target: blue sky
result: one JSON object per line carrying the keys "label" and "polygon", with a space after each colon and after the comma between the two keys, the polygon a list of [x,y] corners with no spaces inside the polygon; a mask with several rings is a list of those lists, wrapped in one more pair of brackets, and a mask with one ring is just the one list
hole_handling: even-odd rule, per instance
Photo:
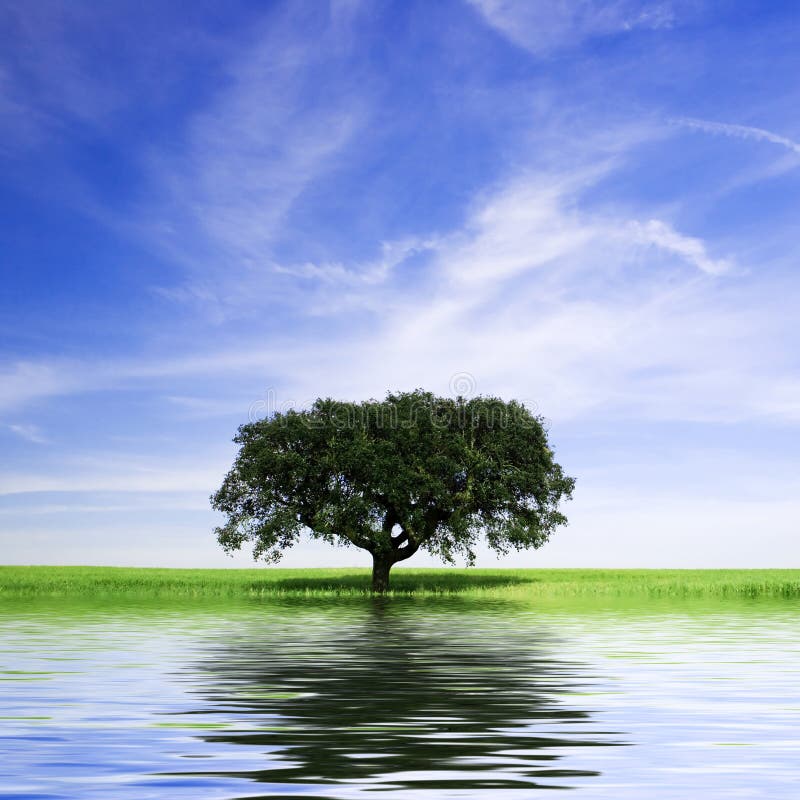
{"label": "blue sky", "polygon": [[[547,418],[560,461],[578,481],[570,522],[546,547],[501,562],[534,566],[800,566],[800,356],[797,210],[800,206],[800,19],[796,4],[749,2],[542,2],[530,0],[150,4],[59,2],[0,3],[0,563],[73,563],[208,566],[250,563],[222,555],[210,532],[217,521],[207,502],[234,457],[232,434],[249,416],[323,396],[358,399],[421,386],[445,395],[463,381],[475,392],[525,400]],[[286,555],[285,565],[367,563],[363,553],[304,543]]]}

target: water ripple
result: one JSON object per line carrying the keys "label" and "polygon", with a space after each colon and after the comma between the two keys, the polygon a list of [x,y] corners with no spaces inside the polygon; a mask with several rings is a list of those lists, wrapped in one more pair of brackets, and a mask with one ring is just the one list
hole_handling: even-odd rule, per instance
{"label": "water ripple", "polygon": [[272,797],[361,798],[378,792],[384,798],[524,798],[544,790],[571,788],[592,798],[744,797],[792,797],[798,780],[800,623],[789,603],[601,609],[567,604],[540,608],[446,600],[394,600],[389,601],[281,602],[163,608],[146,606],[110,608],[6,604],[0,611],[0,759],[6,773],[0,783],[0,798],[235,798]]}

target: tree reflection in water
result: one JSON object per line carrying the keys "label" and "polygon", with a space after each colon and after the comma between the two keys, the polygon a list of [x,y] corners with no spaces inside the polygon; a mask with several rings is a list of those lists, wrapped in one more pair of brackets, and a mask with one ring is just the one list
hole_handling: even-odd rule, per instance
{"label": "tree reflection in water", "polygon": [[[466,790],[476,797],[511,788],[568,788],[571,778],[588,778],[600,773],[564,763],[566,749],[621,744],[617,733],[599,731],[587,712],[574,709],[575,691],[585,690],[589,679],[578,666],[553,657],[557,643],[546,638],[531,619],[499,608],[488,612],[462,602],[421,603],[388,598],[313,614],[286,606],[266,611],[264,627],[240,632],[218,646],[200,666],[199,691],[214,712],[237,722],[224,731],[199,734],[205,742],[247,745],[265,750],[264,770],[231,773],[203,771],[202,775],[235,776],[270,783],[270,798],[280,789],[295,797],[307,790],[317,796],[351,796],[367,789]],[[331,792],[331,783],[351,790],[347,793]],[[570,764],[581,757],[570,752]],[[197,711],[208,715],[208,704]]]}

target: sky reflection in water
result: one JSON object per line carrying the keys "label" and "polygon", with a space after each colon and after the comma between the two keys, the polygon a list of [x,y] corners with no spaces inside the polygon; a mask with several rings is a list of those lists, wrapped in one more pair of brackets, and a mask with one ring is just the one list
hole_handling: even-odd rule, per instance
{"label": "sky reflection in water", "polygon": [[4,764],[0,795],[21,798],[209,798],[314,796],[320,798],[407,797],[528,797],[549,789],[573,788],[586,797],[743,797],[793,797],[799,779],[800,629],[795,603],[687,604],[594,608],[567,601],[539,608],[456,600],[412,601],[393,599],[386,601],[295,602],[181,606],[169,611],[152,604],[101,609],[54,604],[6,604],[1,612],[0,763]]}

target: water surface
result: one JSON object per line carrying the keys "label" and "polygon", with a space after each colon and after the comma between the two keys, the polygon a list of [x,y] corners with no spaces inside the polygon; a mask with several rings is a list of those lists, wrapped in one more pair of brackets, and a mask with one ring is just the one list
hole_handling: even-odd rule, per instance
{"label": "water surface", "polygon": [[475,600],[385,600],[206,602],[71,605],[63,602],[5,602],[0,608],[0,796],[20,798],[435,798],[526,798],[565,788],[587,798],[796,797],[800,771],[800,619],[796,602],[637,603],[605,605],[567,600],[527,605]]}

